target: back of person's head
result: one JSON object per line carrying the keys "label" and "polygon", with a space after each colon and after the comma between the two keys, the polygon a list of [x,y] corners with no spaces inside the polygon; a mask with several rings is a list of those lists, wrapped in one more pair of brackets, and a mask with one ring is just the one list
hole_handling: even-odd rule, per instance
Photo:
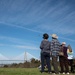
{"label": "back of person's head", "polygon": [[66,46],[66,42],[62,42],[62,46]]}
{"label": "back of person's head", "polygon": [[69,52],[72,52],[72,49],[70,45],[67,46],[67,47],[69,50]]}
{"label": "back of person's head", "polygon": [[44,34],[43,35],[43,39],[48,39],[49,37],[50,36],[46,33]]}
{"label": "back of person's head", "polygon": [[72,50],[68,49],[67,48],[67,53],[72,53]]}
{"label": "back of person's head", "polygon": [[62,45],[66,45],[66,42],[62,42]]}
{"label": "back of person's head", "polygon": [[70,50],[69,48],[69,52],[72,52],[71,48]]}

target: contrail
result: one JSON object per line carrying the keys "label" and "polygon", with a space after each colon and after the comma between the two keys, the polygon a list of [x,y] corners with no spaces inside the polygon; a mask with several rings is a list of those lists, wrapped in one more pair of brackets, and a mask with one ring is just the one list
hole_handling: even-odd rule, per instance
{"label": "contrail", "polygon": [[34,32],[40,33],[43,34],[43,32],[38,31],[28,28],[21,26],[16,25],[7,23],[1,22],[0,23],[1,23],[5,25],[10,26],[16,27],[28,30]]}
{"label": "contrail", "polygon": [[[58,38],[68,40],[74,42],[75,42],[75,40],[74,40],[67,38],[62,37],[58,37]],[[50,37],[52,36],[50,35],[49,35]]]}
{"label": "contrail", "polygon": [[75,42],[75,40],[69,39],[70,38],[59,37],[59,38],[67,40],[74,42]]}
{"label": "contrail", "polygon": [[[28,30],[34,32],[40,33],[39,36],[40,36],[44,33],[36,30],[35,30],[28,28],[25,27],[12,24],[3,22],[0,22],[1,23],[5,25],[15,27]],[[75,40],[70,39],[62,37],[59,37],[59,38],[67,40],[74,42],[75,42]],[[49,35],[50,37],[52,36],[50,35]]]}

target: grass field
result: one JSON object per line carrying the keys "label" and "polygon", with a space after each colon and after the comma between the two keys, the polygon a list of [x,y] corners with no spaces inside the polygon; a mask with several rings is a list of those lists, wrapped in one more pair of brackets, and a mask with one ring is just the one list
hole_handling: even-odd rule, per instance
{"label": "grass field", "polygon": [[[0,68],[0,75],[51,75],[47,73],[46,72],[44,73],[40,73],[39,69],[37,68]],[[71,72],[69,75],[75,75],[75,73],[72,74]],[[50,74],[52,75],[54,74]],[[61,73],[60,75],[62,75]],[[66,75],[66,74],[65,73],[65,75]]]}

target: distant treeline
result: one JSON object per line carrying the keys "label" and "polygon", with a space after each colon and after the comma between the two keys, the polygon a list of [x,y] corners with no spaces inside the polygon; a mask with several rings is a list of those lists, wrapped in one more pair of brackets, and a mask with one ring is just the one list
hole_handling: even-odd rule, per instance
{"label": "distant treeline", "polygon": [[40,65],[40,61],[39,60],[35,60],[33,57],[31,60],[31,62],[25,61],[24,63],[20,63],[16,64],[18,63],[8,64],[7,64],[2,67],[9,68],[31,68],[38,67]]}
{"label": "distant treeline", "polygon": [[[27,62],[22,63],[18,63],[17,65],[17,63],[9,64],[7,66],[7,64],[1,67],[10,68],[35,68],[40,66],[41,62],[39,60],[35,60],[33,57],[31,60],[31,62],[25,61]],[[73,64],[75,65],[75,64],[75,58],[73,62],[74,62]],[[52,65],[52,60],[51,63]],[[59,65],[59,62],[58,63]]]}

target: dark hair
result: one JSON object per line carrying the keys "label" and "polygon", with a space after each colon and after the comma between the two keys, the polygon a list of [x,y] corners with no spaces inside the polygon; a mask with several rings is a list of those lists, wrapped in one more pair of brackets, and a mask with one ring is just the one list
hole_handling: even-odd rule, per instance
{"label": "dark hair", "polygon": [[43,33],[43,38],[46,39],[50,38],[49,37],[49,36],[46,32],[44,35]]}

